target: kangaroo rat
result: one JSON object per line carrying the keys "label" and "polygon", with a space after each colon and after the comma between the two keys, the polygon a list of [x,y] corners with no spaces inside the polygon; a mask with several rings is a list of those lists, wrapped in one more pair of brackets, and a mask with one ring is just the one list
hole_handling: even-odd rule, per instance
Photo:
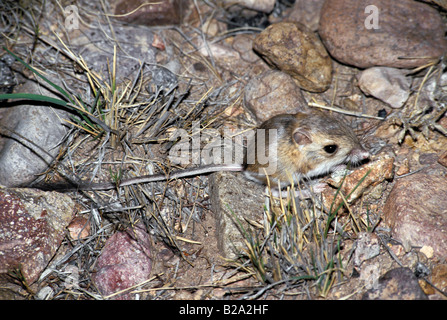
{"label": "kangaroo rat", "polygon": [[[259,129],[266,129],[257,132],[255,139],[250,142],[248,146],[247,157],[254,154],[257,158],[246,161],[253,163],[247,165],[244,171],[246,177],[257,182],[267,184],[267,177],[275,186],[279,181],[282,188],[291,182],[298,183],[301,178],[310,178],[328,173],[341,164],[349,162],[356,164],[369,157],[369,153],[362,147],[357,137],[351,128],[338,120],[319,111],[309,113],[285,114],[275,116],[263,123]],[[264,150],[270,162],[261,161],[264,156],[262,152],[253,152],[259,140],[259,132],[265,133],[265,138],[260,140],[269,141],[268,147]],[[278,135],[271,139],[271,133]]]}
{"label": "kangaroo rat", "polygon": [[[309,178],[324,174],[329,172],[339,165],[346,162],[357,163],[369,157],[369,153],[364,150],[355,134],[350,127],[334,118],[319,111],[314,111],[309,113],[285,114],[275,116],[263,123],[256,132],[254,139],[249,141],[244,164],[229,164],[201,166],[173,172],[168,177],[162,174],[149,175],[121,180],[117,185],[113,183],[89,183],[72,186],[61,186],[51,189],[68,190],[106,190],[129,185],[196,176],[221,171],[243,171],[245,176],[249,179],[263,184],[267,184],[267,175],[274,186],[280,181],[282,187],[288,185],[292,180],[297,184],[301,178]],[[48,185],[41,188],[47,190]]]}

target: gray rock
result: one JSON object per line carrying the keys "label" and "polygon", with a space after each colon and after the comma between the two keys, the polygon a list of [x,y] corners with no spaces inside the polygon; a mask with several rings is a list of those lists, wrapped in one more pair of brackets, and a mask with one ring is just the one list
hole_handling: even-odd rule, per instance
{"label": "gray rock", "polygon": [[[49,165],[59,153],[59,144],[67,131],[67,124],[63,119],[69,119],[69,115],[61,110],[40,104],[36,105],[23,104],[10,108],[0,116],[0,125],[5,126],[10,130],[2,130],[2,134],[6,135],[11,138],[0,137],[0,184],[12,187],[19,186],[28,186],[38,178],[41,173],[47,170]],[[174,75],[165,69],[154,66],[156,48],[152,46],[154,34],[143,28],[136,28],[129,26],[116,26],[114,36],[120,44],[117,53],[117,61],[118,65],[116,77],[117,83],[129,79],[135,78],[143,60],[148,63],[142,71],[163,72],[162,76],[156,77],[157,85],[170,86],[175,85],[176,80]],[[71,48],[74,53],[81,55],[91,70],[96,72],[103,79],[109,79],[109,67],[113,60],[113,42],[95,29],[83,31],[82,36],[72,38]],[[43,86],[28,80],[23,86],[14,88],[16,93],[33,93],[58,98],[53,92],[46,89],[47,85]],[[57,74],[48,69],[46,77],[56,84],[63,86]]]}
{"label": "gray rock", "polygon": [[16,80],[13,73],[12,72],[10,67],[14,61],[13,57],[9,55],[4,55],[0,60],[0,94],[9,93],[13,92],[12,91],[13,86],[16,84]]}
{"label": "gray rock", "polygon": [[[11,187],[25,186],[36,180],[41,173],[47,169],[49,165],[59,153],[59,144],[67,130],[67,126],[63,119],[68,119],[66,112],[57,109],[53,107],[41,105],[32,105],[25,104],[12,107],[6,112],[0,120],[0,125],[9,129],[2,128],[3,135],[0,139],[0,184]],[[15,88],[15,92],[40,94],[57,98],[55,94],[41,86],[37,83],[32,81],[27,81],[22,87]]]}
{"label": "gray rock", "polygon": [[307,107],[307,103],[302,94],[300,89],[291,77],[285,73],[277,70],[268,70],[260,75],[251,79],[245,88],[244,97],[244,102],[248,109],[256,116],[257,120],[261,123],[276,115],[286,113],[294,114],[300,111],[305,111]]}
{"label": "gray rock", "polygon": [[354,265],[359,266],[365,261],[371,259],[378,255],[380,252],[380,242],[377,236],[372,233],[363,232],[358,235],[358,239],[356,241],[356,249],[354,255]]}
{"label": "gray rock", "polygon": [[408,268],[397,268],[389,271],[379,279],[377,287],[369,290],[363,295],[363,300],[427,300],[428,298],[419,285],[418,280],[411,270]]}
{"label": "gray rock", "polygon": [[250,231],[253,227],[246,221],[254,221],[258,223],[262,223],[263,215],[263,192],[265,187],[246,180],[241,174],[236,174],[225,172],[221,172],[210,175],[210,199],[217,225],[216,231],[218,243],[218,247],[222,256],[228,258],[234,258],[248,247],[245,242],[249,235],[243,233]]}

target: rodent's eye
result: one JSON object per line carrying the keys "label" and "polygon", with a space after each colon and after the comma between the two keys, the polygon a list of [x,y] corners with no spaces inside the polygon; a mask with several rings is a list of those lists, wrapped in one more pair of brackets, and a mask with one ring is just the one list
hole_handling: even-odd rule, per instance
{"label": "rodent's eye", "polygon": [[328,145],[324,146],[324,151],[329,154],[333,154],[334,153],[338,150],[338,146],[334,144],[330,144],[332,145]]}

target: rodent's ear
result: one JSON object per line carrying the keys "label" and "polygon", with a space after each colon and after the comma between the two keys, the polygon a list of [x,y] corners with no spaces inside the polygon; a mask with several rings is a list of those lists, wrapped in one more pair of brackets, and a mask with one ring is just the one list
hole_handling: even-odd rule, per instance
{"label": "rodent's ear", "polygon": [[309,132],[301,128],[298,128],[293,134],[293,138],[297,144],[302,145],[304,145],[312,143],[312,140],[310,136]]}

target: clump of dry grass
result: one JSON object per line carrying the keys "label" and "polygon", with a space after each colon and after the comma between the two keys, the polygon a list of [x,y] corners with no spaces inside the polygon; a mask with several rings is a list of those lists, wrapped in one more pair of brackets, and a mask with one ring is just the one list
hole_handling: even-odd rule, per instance
{"label": "clump of dry grass", "polygon": [[[300,296],[304,298],[327,297],[333,286],[349,278],[345,264],[349,263],[349,256],[342,252],[345,240],[354,238],[360,232],[371,232],[374,224],[368,222],[359,224],[356,219],[359,215],[353,212],[349,205],[344,203],[351,215],[343,214],[343,206],[327,208],[322,208],[318,198],[315,194],[309,199],[302,200],[298,197],[292,185],[288,190],[286,199],[282,197],[276,198],[270,193],[268,203],[265,207],[265,222],[263,226],[258,226],[258,231],[242,229],[245,237],[246,248],[235,266],[255,275],[264,286],[248,293],[244,298],[255,299],[270,294],[276,297],[293,296]],[[343,219],[343,226],[339,223]]]}

